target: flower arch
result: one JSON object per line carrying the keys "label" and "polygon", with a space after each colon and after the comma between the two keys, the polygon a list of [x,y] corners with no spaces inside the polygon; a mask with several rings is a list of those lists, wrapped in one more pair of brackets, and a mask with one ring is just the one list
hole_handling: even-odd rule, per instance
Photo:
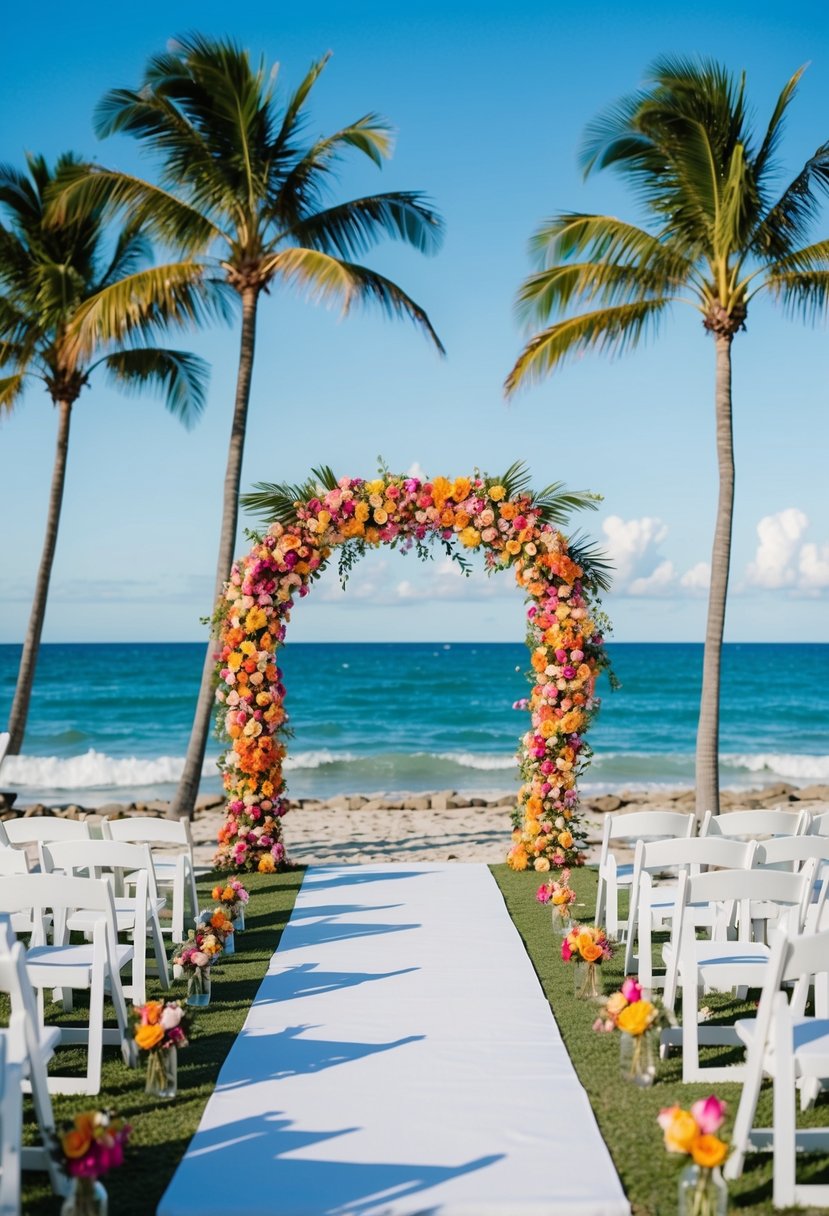
{"label": "flower arch", "polygon": [[277,659],[296,598],[305,597],[337,548],[343,579],[365,549],[385,544],[430,556],[429,543],[440,543],[469,572],[465,552],[482,549],[487,571],[511,569],[527,600],[530,696],[515,705],[530,712],[530,726],[519,742],[521,783],[513,813],[514,831],[507,861],[515,870],[541,870],[582,864],[584,839],[576,781],[592,755],[583,737],[599,705],[594,683],[607,663],[597,592],[607,588],[607,567],[600,555],[577,539],[568,542],[556,526],[574,509],[595,506],[596,495],[564,493],[559,483],[537,494],[528,488],[525,468],[515,464],[501,479],[481,475],[427,480],[384,472],[374,480],[335,478],[329,469],[314,470],[313,480],[300,487],[261,486],[243,502],[274,521],[235,565],[217,609],[219,728],[229,745],[219,762],[227,795],[227,817],[219,833],[215,864],[221,869],[273,871],[286,861],[280,821],[288,809],[284,776],[285,689]]}

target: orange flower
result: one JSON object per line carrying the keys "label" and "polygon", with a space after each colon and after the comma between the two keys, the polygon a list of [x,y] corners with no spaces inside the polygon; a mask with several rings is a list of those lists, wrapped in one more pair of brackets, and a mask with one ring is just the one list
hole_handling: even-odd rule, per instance
{"label": "orange flower", "polygon": [[160,1019],[163,1006],[163,1001],[149,1001],[145,1003],[145,1008],[147,1019],[147,1023],[151,1025],[157,1024]]}
{"label": "orange flower", "polygon": [[589,963],[595,963],[602,955],[602,947],[591,941],[588,943],[582,944],[580,939],[579,944],[579,952],[584,960]]}
{"label": "orange flower", "polygon": [[561,847],[567,849],[572,847],[574,839],[570,831],[566,829],[558,834],[558,842]]}
{"label": "orange flower", "polygon": [[452,489],[452,496],[457,503],[464,500],[469,496],[471,489],[471,483],[469,479],[464,477],[460,477],[455,479]]}
{"label": "orange flower", "polygon": [[136,1028],[135,1035],[135,1041],[139,1049],[148,1051],[151,1050],[160,1044],[164,1037],[164,1028],[157,1024],[155,1025],[141,1025]]}
{"label": "orange flower", "polygon": [[689,1112],[676,1106],[664,1109],[659,1116],[660,1125],[663,1129],[665,1147],[670,1152],[689,1154],[695,1142],[700,1137],[697,1122]]}
{"label": "orange flower", "polygon": [[517,509],[513,503],[507,501],[502,503],[500,510],[501,517],[509,521],[513,520],[517,513]]}
{"label": "orange flower", "polygon": [[65,1156],[71,1159],[76,1159],[85,1155],[92,1142],[92,1136],[90,1131],[73,1128],[61,1137],[62,1148]]}
{"label": "orange flower", "polygon": [[721,1165],[727,1154],[727,1147],[726,1143],[713,1134],[702,1134],[692,1144],[690,1150],[692,1158],[698,1166],[711,1169]]}

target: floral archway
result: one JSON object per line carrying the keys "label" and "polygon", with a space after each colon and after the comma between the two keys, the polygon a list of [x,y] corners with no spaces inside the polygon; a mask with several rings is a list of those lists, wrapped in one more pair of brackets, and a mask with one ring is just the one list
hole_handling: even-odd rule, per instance
{"label": "floral archway", "polygon": [[530,727],[519,741],[520,785],[513,814],[514,829],[507,861],[515,870],[552,868],[582,864],[584,839],[576,782],[592,755],[583,737],[598,706],[594,683],[607,663],[597,593],[607,587],[607,568],[597,553],[579,541],[568,541],[556,527],[573,509],[595,505],[595,495],[566,494],[558,484],[533,494],[522,465],[514,465],[500,479],[481,475],[427,480],[384,472],[374,480],[335,478],[329,469],[314,470],[312,480],[299,487],[260,486],[244,503],[274,521],[235,565],[215,617],[219,643],[217,700],[224,706],[219,726],[229,746],[219,762],[227,795],[227,818],[220,831],[215,863],[220,869],[274,871],[286,860],[280,821],[288,808],[284,778],[285,690],[277,659],[296,598],[305,597],[337,548],[343,579],[365,549],[386,544],[430,557],[430,543],[439,543],[469,572],[468,551],[483,550],[487,572],[510,568],[527,599],[530,696],[516,705],[530,712]]}

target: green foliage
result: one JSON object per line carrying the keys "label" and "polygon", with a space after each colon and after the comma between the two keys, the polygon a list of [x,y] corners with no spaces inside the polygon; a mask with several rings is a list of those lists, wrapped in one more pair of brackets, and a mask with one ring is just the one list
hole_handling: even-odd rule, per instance
{"label": "green foliage", "polygon": [[516,303],[520,317],[531,326],[545,326],[531,336],[505,383],[508,394],[555,371],[565,359],[591,350],[620,354],[657,331],[660,320],[677,300],[692,305],[715,332],[735,333],[743,326],[749,302],[761,291],[770,291],[790,311],[812,321],[825,314],[829,298],[829,249],[824,241],[802,249],[829,188],[829,142],[821,144],[781,194],[777,194],[777,154],[785,117],[803,71],[796,72],[783,88],[762,137],[753,132],[743,77],[734,78],[722,65],[711,60],[666,55],[649,69],[644,87],[615,103],[587,127],[581,159],[586,174],[610,167],[629,184],[647,219],[646,228],[606,215],[563,212],[549,218],[531,240],[531,253],[540,268],[523,283]]}

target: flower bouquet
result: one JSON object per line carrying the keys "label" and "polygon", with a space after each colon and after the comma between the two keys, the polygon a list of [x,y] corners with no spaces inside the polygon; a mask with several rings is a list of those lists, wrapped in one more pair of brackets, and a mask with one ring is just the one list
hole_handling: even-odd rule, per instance
{"label": "flower bouquet", "polygon": [[603,928],[575,924],[562,942],[561,957],[566,962],[575,963],[575,994],[579,999],[602,1000],[602,995],[599,990],[598,967],[601,963],[612,956],[612,946]]}
{"label": "flower bouquet", "polygon": [[211,910],[205,910],[200,913],[196,922],[197,928],[202,928],[214,936],[219,941],[222,951],[227,955],[235,954],[234,927],[231,919],[224,905],[220,904]]}
{"label": "flower bouquet", "polygon": [[243,930],[245,925],[244,915],[245,905],[249,902],[250,894],[238,878],[232,878],[225,885],[220,884],[214,887],[211,893],[211,898],[223,907],[233,924],[234,931],[238,933]]}
{"label": "flower bouquet", "polygon": [[627,976],[620,990],[610,995],[594,1025],[594,1030],[601,1032],[611,1032],[616,1029],[622,1032],[620,1043],[620,1065],[623,1077],[635,1084],[644,1087],[650,1086],[656,1077],[656,1055],[652,1032],[668,1021],[663,1009],[646,996],[636,977]]}
{"label": "flower bouquet", "polygon": [[58,1132],[55,1157],[72,1181],[72,1188],[61,1209],[61,1216],[105,1216],[107,1205],[106,1192],[99,1181],[102,1176],[123,1164],[125,1147],[131,1131],[129,1126],[116,1118],[111,1111],[87,1110],[81,1112]]}
{"label": "flower bouquet", "polygon": [[175,1099],[177,1088],[177,1050],[188,1045],[186,1011],[179,1001],[154,1000],[134,1008],[136,1023],[134,1038],[139,1049],[146,1052],[148,1056],[145,1092],[163,1100]]}
{"label": "flower bouquet", "polygon": [[172,960],[176,979],[183,974],[187,979],[187,1005],[206,1006],[210,1004],[211,988],[211,965],[222,950],[222,944],[212,930],[200,924],[196,931],[190,930],[186,941],[181,943]]}
{"label": "flower bouquet", "polygon": [[713,1095],[694,1103],[688,1112],[677,1105],[660,1110],[658,1121],[663,1130],[665,1147],[669,1152],[689,1155],[693,1161],[683,1170],[679,1184],[679,1216],[726,1216],[728,1204],[727,1188],[719,1169],[727,1154],[728,1144],[716,1135],[724,1122],[726,1104]]}
{"label": "flower bouquet", "polygon": [[569,885],[570,869],[563,869],[559,880],[550,879],[539,887],[536,896],[538,902],[551,905],[553,928],[563,935],[569,932],[572,922],[571,907],[576,899],[576,893]]}

